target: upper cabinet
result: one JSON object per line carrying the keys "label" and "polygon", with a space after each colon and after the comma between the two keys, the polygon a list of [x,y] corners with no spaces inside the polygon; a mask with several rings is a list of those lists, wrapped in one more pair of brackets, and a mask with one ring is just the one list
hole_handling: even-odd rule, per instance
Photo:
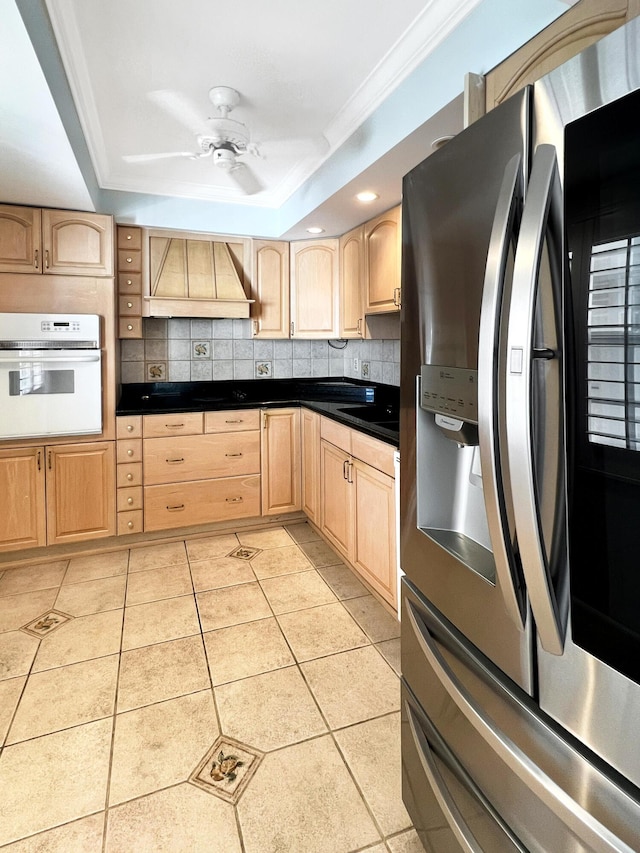
{"label": "upper cabinet", "polygon": [[251,296],[255,300],[251,307],[251,313],[254,337],[272,339],[289,338],[290,310],[289,266],[289,242],[283,241],[252,240],[252,261]]}
{"label": "upper cabinet", "polygon": [[364,224],[364,264],[366,288],[365,301],[365,313],[370,314],[391,312],[400,310],[401,264],[401,207],[397,206]]}
{"label": "upper cabinet", "polygon": [[0,272],[16,272],[109,277],[113,275],[113,219],[108,215],[1,205],[0,210]]}
{"label": "upper cabinet", "polygon": [[364,338],[364,226],[361,225],[342,236],[339,241],[339,291],[340,295],[339,318],[339,338]]}
{"label": "upper cabinet", "polygon": [[301,241],[290,243],[291,329],[291,337],[325,339],[339,337],[338,309],[339,275],[338,250],[338,238]]}

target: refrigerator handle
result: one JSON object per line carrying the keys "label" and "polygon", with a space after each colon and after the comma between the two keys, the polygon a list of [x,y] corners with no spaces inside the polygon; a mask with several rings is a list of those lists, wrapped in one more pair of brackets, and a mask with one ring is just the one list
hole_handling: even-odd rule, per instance
{"label": "refrigerator handle", "polygon": [[514,551],[508,522],[504,489],[505,472],[501,460],[500,449],[505,446],[504,437],[500,435],[503,412],[497,407],[504,405],[498,390],[501,369],[499,344],[500,340],[500,326],[508,255],[516,222],[518,203],[522,197],[522,157],[518,153],[507,163],[496,207],[488,252],[481,308],[478,351],[478,362],[482,367],[478,374],[478,410],[479,440],[483,490],[489,530],[499,587],[508,614],[519,629],[523,631],[525,622],[524,601],[518,601],[514,580],[516,572]]}
{"label": "refrigerator handle", "polygon": [[592,853],[632,853],[632,849],[571,797],[504,733],[499,730],[494,722],[473,699],[437,648],[435,641],[426,627],[421,626],[416,608],[409,598],[405,598],[407,620],[428,663],[451,699],[465,718],[500,759],[576,836]]}
{"label": "refrigerator handle", "polygon": [[534,327],[539,276],[546,230],[554,196],[560,193],[556,153],[553,145],[539,145],[534,156],[525,207],[523,213],[514,266],[512,293],[508,322],[506,380],[507,443],[510,471],[511,493],[517,496],[514,506],[515,525],[523,573],[541,645],[548,652],[559,656],[563,653],[565,622],[552,582],[549,562],[543,542],[534,471],[532,403],[531,390],[533,358],[538,357],[557,357],[553,351],[534,351]]}

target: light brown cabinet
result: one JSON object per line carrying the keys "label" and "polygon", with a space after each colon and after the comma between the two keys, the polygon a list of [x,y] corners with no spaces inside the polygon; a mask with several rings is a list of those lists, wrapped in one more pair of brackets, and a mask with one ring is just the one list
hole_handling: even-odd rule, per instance
{"label": "light brown cabinet", "polygon": [[339,293],[340,297],[339,316],[339,338],[364,338],[364,226],[361,225],[345,234],[339,240]]}
{"label": "light brown cabinet", "polygon": [[290,336],[312,339],[324,339],[337,338],[339,334],[338,312],[339,276],[338,239],[328,239],[291,242],[290,249],[291,323],[290,328]]}
{"label": "light brown cabinet", "polygon": [[364,263],[366,288],[365,305],[365,313],[370,314],[400,311],[401,283],[401,207],[397,206],[364,224]]}
{"label": "light brown cabinet", "polygon": [[142,322],[142,229],[130,226],[117,226],[117,280],[118,302],[118,338],[143,338]]}
{"label": "light brown cabinet", "polygon": [[46,545],[45,470],[43,447],[28,447],[17,449],[0,451],[0,493],[3,497],[3,510],[0,514],[0,551],[9,551]]}
{"label": "light brown cabinet", "polygon": [[352,494],[348,477],[350,454],[321,438],[321,530],[334,547],[348,560],[352,551],[353,521],[353,509]]}
{"label": "light brown cabinet", "polygon": [[96,276],[113,276],[113,225],[111,216],[100,214],[0,205],[0,272],[37,273],[67,275]]}
{"label": "light brown cabinet", "polygon": [[252,240],[252,269],[251,296],[255,301],[251,307],[251,315],[253,322],[253,333],[256,338],[276,339],[289,338],[290,322],[289,251],[289,243],[284,241],[274,241]]}
{"label": "light brown cabinet", "polygon": [[301,507],[309,519],[319,525],[320,521],[320,414],[305,408],[301,409],[302,484]]}
{"label": "light brown cabinet", "polygon": [[263,410],[262,440],[262,515],[273,515],[301,510],[300,408]]}
{"label": "light brown cabinet", "polygon": [[118,417],[116,425],[116,487],[117,535],[141,533],[143,529],[142,445],[142,415]]}

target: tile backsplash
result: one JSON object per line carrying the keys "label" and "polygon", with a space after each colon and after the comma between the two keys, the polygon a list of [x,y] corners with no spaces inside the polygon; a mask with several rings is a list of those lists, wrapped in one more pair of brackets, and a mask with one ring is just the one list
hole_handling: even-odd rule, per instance
{"label": "tile backsplash", "polygon": [[143,340],[124,339],[121,343],[121,378],[123,383],[162,381],[201,381],[264,378],[296,378],[330,376],[361,378],[392,385],[400,385],[400,340],[355,340],[343,341],[311,340],[262,340],[251,337],[251,320],[229,319],[168,319],[150,318],[143,321]]}

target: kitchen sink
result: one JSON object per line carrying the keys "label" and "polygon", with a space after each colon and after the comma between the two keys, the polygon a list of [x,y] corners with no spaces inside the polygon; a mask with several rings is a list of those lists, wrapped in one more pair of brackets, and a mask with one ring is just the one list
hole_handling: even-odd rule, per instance
{"label": "kitchen sink", "polygon": [[384,406],[371,405],[369,406],[355,406],[340,408],[337,410],[343,413],[375,425],[385,426],[390,429],[397,429],[398,419],[398,414],[391,409]]}

